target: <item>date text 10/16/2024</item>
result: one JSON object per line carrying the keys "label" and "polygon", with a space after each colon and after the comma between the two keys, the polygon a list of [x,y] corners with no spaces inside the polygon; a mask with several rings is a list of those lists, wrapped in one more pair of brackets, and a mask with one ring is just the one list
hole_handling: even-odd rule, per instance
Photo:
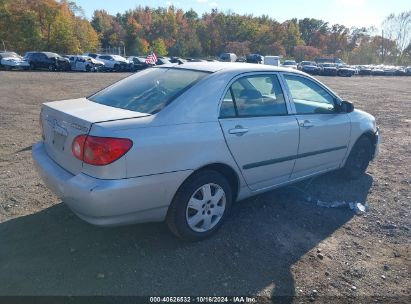
{"label": "date text 10/16/2024", "polygon": [[190,297],[192,296],[185,297],[183,296],[179,297],[171,296],[173,297],[168,297],[150,297],[150,303],[257,303],[256,299],[255,297],[241,296],[234,296],[230,297],[220,296],[200,296]]}

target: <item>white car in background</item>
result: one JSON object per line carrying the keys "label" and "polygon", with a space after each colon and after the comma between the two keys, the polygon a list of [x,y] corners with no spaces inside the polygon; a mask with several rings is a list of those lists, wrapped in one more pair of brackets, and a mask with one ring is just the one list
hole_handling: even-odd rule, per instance
{"label": "white car in background", "polygon": [[1,52],[0,55],[0,59],[1,59],[0,63],[0,67],[6,69],[6,70],[17,69],[29,69],[30,66],[29,63],[16,53],[14,52]]}
{"label": "white car in background", "polygon": [[282,64],[281,66],[287,68],[296,69],[297,71],[297,64],[295,60],[285,60]]}
{"label": "white car in background", "polygon": [[95,59],[104,63],[105,65],[105,69],[107,69],[117,71],[125,71],[130,69],[132,65],[130,61],[123,57],[119,55],[115,55],[99,54]]}
{"label": "white car in background", "polygon": [[69,59],[72,71],[84,71],[88,72],[92,71],[94,72],[103,69],[105,65],[104,62],[100,61],[88,56],[82,55],[67,55],[66,57]]}

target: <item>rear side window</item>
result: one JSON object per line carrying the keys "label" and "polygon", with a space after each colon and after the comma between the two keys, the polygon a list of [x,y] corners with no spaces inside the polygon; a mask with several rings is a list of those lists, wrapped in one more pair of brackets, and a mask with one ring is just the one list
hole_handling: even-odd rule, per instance
{"label": "rear side window", "polygon": [[220,117],[234,117],[233,112],[240,117],[266,116],[287,115],[287,109],[283,93],[278,79],[276,75],[254,75],[241,78],[235,81],[231,86],[223,100],[220,110]]}
{"label": "rear side window", "polygon": [[208,74],[207,72],[170,68],[151,68],[135,74],[114,84],[111,86],[89,97],[89,100],[102,104],[118,108],[144,113],[154,114],[162,110],[168,104]]}

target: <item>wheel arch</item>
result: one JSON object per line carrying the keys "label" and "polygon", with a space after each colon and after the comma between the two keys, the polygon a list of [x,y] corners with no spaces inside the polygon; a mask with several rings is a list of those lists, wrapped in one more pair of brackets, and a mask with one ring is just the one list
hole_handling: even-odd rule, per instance
{"label": "wheel arch", "polygon": [[[182,185],[195,174],[197,174],[202,171],[207,170],[212,170],[217,172],[224,176],[227,180],[232,190],[232,196],[233,202],[235,202],[238,196],[239,191],[240,187],[240,180],[237,172],[230,166],[226,164],[218,162],[214,163],[211,163],[200,167],[194,170],[181,184],[179,188],[180,190],[181,185]],[[178,191],[177,189],[176,194]]]}
{"label": "wheel arch", "polygon": [[237,198],[240,187],[240,180],[238,175],[236,171],[230,166],[226,164],[222,163],[213,163],[204,166],[194,171],[194,173],[199,171],[208,169],[213,170],[221,174],[226,178],[230,185],[232,190],[233,202],[235,202],[236,198]]}
{"label": "wheel arch", "polygon": [[341,166],[342,167],[344,166],[352,150],[358,141],[363,137],[364,137],[368,138],[371,142],[373,146],[373,154],[371,155],[371,159],[374,157],[376,145],[377,145],[377,135],[371,130],[366,130],[357,137],[354,142],[351,146],[350,149],[346,155],[346,156]]}

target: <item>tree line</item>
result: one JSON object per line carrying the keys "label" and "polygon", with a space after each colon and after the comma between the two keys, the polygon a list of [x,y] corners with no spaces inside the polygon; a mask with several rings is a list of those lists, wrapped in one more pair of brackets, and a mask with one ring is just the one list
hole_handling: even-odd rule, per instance
{"label": "tree line", "polygon": [[159,56],[202,57],[214,57],[223,52],[233,52],[241,56],[251,53],[258,53],[264,55],[281,55],[285,58],[293,58],[297,60],[311,60],[317,56],[338,57],[353,64],[389,63],[406,64],[411,63],[411,11],[389,15],[382,25],[384,36],[373,28],[349,28],[340,24],[331,24],[315,18],[291,19],[281,23],[268,16],[239,15],[231,11],[224,12],[214,9],[200,16],[192,9],[185,11],[174,6],[154,8],[139,6],[114,16],[103,10],[95,10],[91,21],[87,20],[83,11],[74,1],[38,0],[0,0],[0,43],[0,48],[4,48],[22,53],[31,50],[46,50],[65,54],[74,53],[92,52],[120,46],[129,55],[145,55],[152,50]]}

